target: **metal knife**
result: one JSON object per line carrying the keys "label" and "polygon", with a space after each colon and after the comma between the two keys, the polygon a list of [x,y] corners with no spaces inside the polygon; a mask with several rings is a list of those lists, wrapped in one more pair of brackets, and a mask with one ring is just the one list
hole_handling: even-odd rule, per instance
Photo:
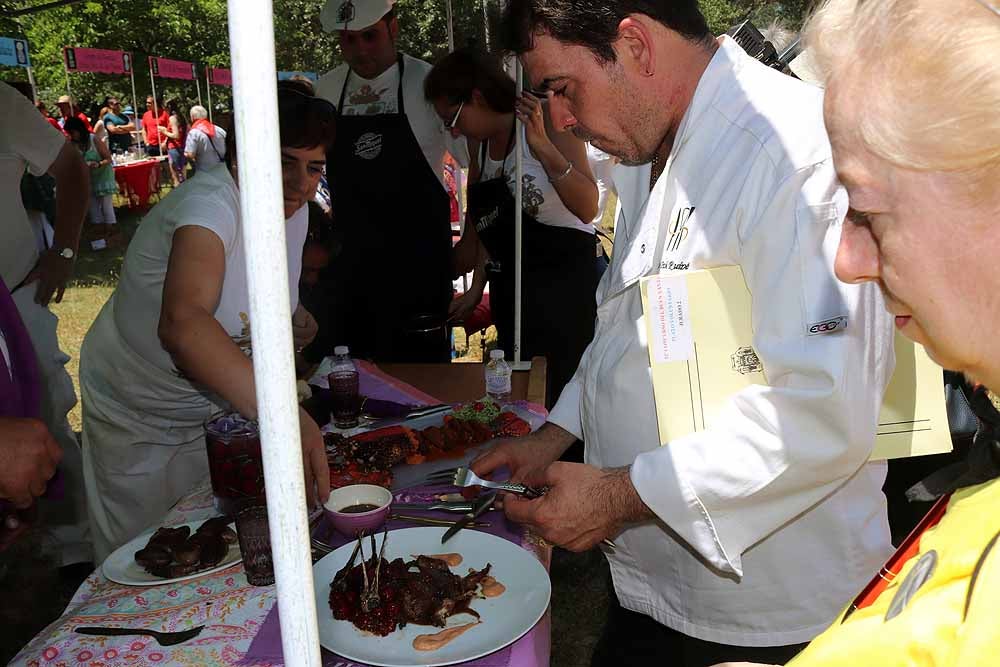
{"label": "metal knife", "polygon": [[442,511],[468,513],[473,512],[477,507],[470,501],[468,502],[439,502],[417,503],[393,503],[391,507],[395,510],[422,511]]}
{"label": "metal knife", "polygon": [[480,516],[491,508],[497,496],[497,492],[493,492],[475,500],[475,508],[472,512],[465,515],[446,531],[441,540],[442,544],[446,543],[447,541],[461,530],[471,524]]}

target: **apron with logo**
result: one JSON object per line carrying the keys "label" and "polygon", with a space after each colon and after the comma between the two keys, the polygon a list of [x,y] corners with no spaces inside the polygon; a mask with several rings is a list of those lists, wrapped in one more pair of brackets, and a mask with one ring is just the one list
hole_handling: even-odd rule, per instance
{"label": "apron with logo", "polygon": [[337,139],[328,156],[328,175],[332,196],[333,216],[343,235],[343,249],[331,271],[335,286],[331,320],[337,328],[336,343],[349,345],[354,356],[383,361],[433,362],[450,360],[450,345],[445,324],[452,294],[450,206],[448,196],[426,159],[405,115],[403,87],[404,67],[401,55],[399,59],[398,113],[358,116],[342,114],[350,72],[345,79],[338,106]]}
{"label": "apron with logo", "polygon": [[[522,209],[522,318],[521,359],[527,360],[536,355],[545,356],[548,363],[548,403],[553,404],[574,372],[593,335],[596,312],[595,292],[599,275],[594,259],[594,235],[580,230],[543,224]],[[491,258],[487,271],[490,288],[490,306],[498,334],[498,347],[504,350],[508,358],[513,358],[515,286],[515,223],[516,201],[506,183],[506,156],[497,177],[469,184],[467,219],[474,224],[480,239]],[[487,143],[482,148],[480,164],[482,174],[488,149]]]}

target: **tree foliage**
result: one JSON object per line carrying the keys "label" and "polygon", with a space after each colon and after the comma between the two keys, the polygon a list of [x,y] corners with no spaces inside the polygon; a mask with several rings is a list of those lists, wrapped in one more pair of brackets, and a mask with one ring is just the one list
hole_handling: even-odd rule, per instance
{"label": "tree foliage", "polygon": [[[88,0],[64,7],[47,10],[15,20],[6,17],[6,12],[41,0],[0,0],[0,36],[27,38],[41,98],[50,102],[66,91],[67,83],[62,61],[62,47],[71,46],[128,50],[134,54],[136,95],[142,101],[151,89],[147,57],[151,55],[198,63],[202,76],[202,95],[205,99],[204,66],[229,67],[230,61],[225,0],[130,0],[126,1]],[[273,0],[277,69],[325,72],[340,63],[335,36],[323,32],[318,16],[324,0]],[[398,0],[396,5],[401,27],[400,48],[411,55],[432,61],[448,50],[445,0]],[[776,18],[797,29],[811,0],[699,0],[714,33],[721,33],[748,16],[762,27]],[[453,0],[455,42],[457,47],[487,43],[483,8],[495,20],[499,0]],[[131,82],[124,76],[79,73],[71,75],[70,87],[86,111],[109,94],[132,103]],[[186,106],[197,98],[193,82],[157,79],[157,91],[165,97],[179,97]],[[212,94],[216,109],[229,106],[230,90],[213,85]],[[0,68],[0,79],[25,79],[23,70]]]}

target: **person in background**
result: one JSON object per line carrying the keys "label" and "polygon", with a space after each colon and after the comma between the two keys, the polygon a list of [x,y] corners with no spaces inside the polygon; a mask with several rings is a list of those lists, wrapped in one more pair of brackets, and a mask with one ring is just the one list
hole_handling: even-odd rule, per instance
{"label": "person in background", "polygon": [[47,105],[43,101],[39,100],[34,104],[36,108],[49,124],[56,129],[62,131],[58,121],[50,115]]}
{"label": "person in background", "polygon": [[[86,335],[81,352],[80,377],[83,406],[83,453],[89,512],[97,556],[101,559],[159,518],[209,472],[202,423],[218,409],[233,409],[254,420],[258,416],[252,363],[253,343],[237,174],[238,151],[231,139],[226,163],[200,171],[150,212],[129,245],[117,288]],[[325,101],[288,89],[279,83],[278,106],[284,200],[285,247],[273,250],[287,253],[293,339],[299,348],[316,335],[300,322],[311,319],[298,302],[298,285],[303,248],[308,226],[307,202],[313,195],[330,145],[334,140],[335,110]],[[302,446],[307,495],[311,504],[327,500],[329,475],[322,437],[316,424],[303,410],[300,414],[302,441],[289,446]]]}
{"label": "person in background", "polygon": [[109,135],[103,118],[111,111],[109,104],[111,97],[106,97],[99,108],[95,108],[96,112],[93,116],[96,120],[93,124],[93,134],[95,138],[106,146],[109,146]]}
{"label": "person in background", "polygon": [[107,101],[109,111],[102,117],[109,136],[108,140],[109,148],[112,153],[116,152],[127,153],[132,146],[132,133],[135,129],[134,123],[123,114],[120,101],[115,97],[110,97]]}
{"label": "person in background", "polygon": [[89,132],[93,133],[93,127],[90,119],[81,111],[72,97],[68,95],[61,95],[56,104],[60,112],[60,118],[59,123],[61,128],[67,119],[72,117],[76,117],[83,121]]}
{"label": "person in background", "polygon": [[[423,93],[423,83],[432,66],[397,51],[400,28],[391,0],[327,0],[319,16],[325,30],[336,33],[344,64],[322,76],[316,84],[316,93],[338,107],[338,141],[328,159],[327,175],[332,195],[332,214],[343,232],[343,253],[330,272],[339,310],[329,318],[336,327],[326,345],[328,354],[337,344],[348,344],[355,356],[386,361],[437,362],[450,360],[450,347],[446,333],[448,310],[452,297],[450,204],[443,180],[443,156],[450,151],[461,165],[469,163],[464,143],[450,136]],[[437,341],[428,342],[428,329],[441,331]],[[400,279],[405,276],[406,289],[399,289]]]}
{"label": "person in background", "polygon": [[[0,151],[6,158],[0,161],[0,200],[7,203],[0,224],[0,278],[10,288],[14,302],[34,348],[39,374],[41,405],[40,416],[62,451],[65,494],[62,500],[43,501],[40,505],[40,519],[45,530],[46,550],[60,566],[91,561],[92,555],[87,523],[80,448],[66,415],[77,402],[73,384],[64,366],[70,358],[59,349],[57,333],[58,318],[47,308],[50,301],[60,302],[72,273],[89,194],[89,170],[78,150],[41,117],[28,99],[6,84],[0,84]],[[56,181],[56,201],[53,242],[47,250],[39,251],[35,235],[17,192],[25,170],[35,175],[49,173]]]}
{"label": "person in background", "polygon": [[[528,93],[518,98],[514,82],[494,59],[465,50],[448,54],[437,63],[425,80],[425,93],[443,123],[453,134],[464,136],[481,148],[471,162],[468,192],[468,216],[463,237],[455,249],[456,263],[469,247],[476,260],[474,282],[468,291],[452,303],[451,321],[462,322],[481,301],[487,279],[490,286],[490,306],[498,334],[497,347],[512,353],[514,342],[515,181],[516,120],[520,119],[523,144],[523,266],[521,358],[546,357],[550,406],[573,375],[592,336],[596,312],[595,292],[600,275],[595,269],[594,219],[598,209],[598,190],[589,166],[586,144],[568,132],[556,133],[549,125],[542,100]],[[455,267],[458,275],[466,274],[468,265]]]}
{"label": "person in background", "polygon": [[[611,536],[618,548],[606,551],[615,586],[607,624],[594,652],[594,665],[703,667],[727,660],[788,661],[831,622],[845,600],[860,589],[891,550],[884,494],[885,462],[870,462],[884,392],[893,370],[892,325],[875,285],[844,285],[833,275],[834,254],[848,206],[846,193],[838,182],[822,117],[822,92],[751,59],[730,37],[713,37],[696,0],[510,0],[502,24],[502,43],[521,56],[530,88],[548,93],[552,122],[623,161],[612,172],[619,198],[615,253],[598,289],[598,316],[594,339],[544,426],[519,441],[506,441],[471,465],[480,476],[508,465],[513,478],[549,489],[540,499],[505,498],[505,513],[554,543],[579,552]],[[688,272],[739,266],[752,310],[752,351],[767,380],[722,393],[717,414],[703,429],[660,436],[657,411],[674,397],[655,397],[650,366],[651,345],[669,360],[672,353],[646,337],[642,277],[685,282]],[[556,462],[560,453],[578,437],[585,441],[585,465]],[[810,328],[833,317],[844,317],[850,328],[812,336]],[[665,294],[662,312],[651,301],[650,317],[675,313]]]}
{"label": "person in background", "polygon": [[191,162],[196,171],[211,168],[225,160],[227,147],[227,134],[225,130],[208,120],[208,113],[204,106],[196,105],[191,108],[190,112],[192,123],[184,145],[185,158]]}
{"label": "person in background", "polygon": [[338,309],[331,301],[336,294],[326,278],[331,262],[339,253],[339,243],[336,239],[332,220],[329,214],[325,212],[320,204],[314,200],[309,202],[309,230],[303,250],[302,273],[300,280],[300,301],[308,312],[314,314],[319,332],[315,341],[302,349],[296,357],[300,377],[306,374],[305,369],[314,368],[330,353],[321,344],[330,325],[327,318]]}
{"label": "person in background", "polygon": [[154,101],[153,95],[149,95],[145,100],[146,110],[143,115],[141,124],[143,141],[147,156],[156,157],[163,155],[161,144],[163,140],[160,136],[158,128],[169,126],[169,113],[163,104],[162,97]]}
{"label": "person in background", "polygon": [[1000,120],[996,112],[1000,102],[1000,4],[994,0],[882,0],[878,2],[831,0],[822,5],[804,30],[807,47],[827,85],[825,116],[837,171],[848,192],[851,210],[844,223],[836,260],[837,276],[846,283],[877,283],[899,332],[924,346],[929,356],[944,367],[965,373],[979,384],[971,403],[981,422],[970,452],[970,468],[943,496],[891,560],[866,589],[791,664],[797,667],[876,665],[883,667],[986,666],[996,664],[999,649],[1000,583],[1000,455],[1000,344],[995,333],[1000,323],[1000,269],[990,249],[1000,247]]}
{"label": "person in background", "polygon": [[186,166],[186,157],[184,151],[188,130],[187,122],[180,108],[179,101],[175,98],[168,101],[166,106],[169,117],[169,125],[157,127],[159,135],[166,138],[166,142],[171,170],[171,176],[175,187],[185,180]]}
{"label": "person in background", "polygon": [[108,147],[98,140],[95,135],[87,133],[84,124],[78,119],[72,118],[66,121],[64,128],[71,141],[80,150],[84,160],[90,169],[90,222],[100,228],[100,237],[107,238],[115,233],[114,227],[117,223],[113,202],[113,196],[118,190],[113,170],[111,153]]}

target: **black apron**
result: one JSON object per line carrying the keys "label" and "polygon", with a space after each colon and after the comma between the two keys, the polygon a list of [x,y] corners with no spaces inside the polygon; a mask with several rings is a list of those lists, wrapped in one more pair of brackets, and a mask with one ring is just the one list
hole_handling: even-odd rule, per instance
{"label": "black apron", "polygon": [[452,297],[450,204],[446,191],[428,163],[405,114],[403,86],[404,64],[399,56],[398,113],[361,116],[343,115],[344,100],[351,71],[346,75],[338,106],[337,139],[326,160],[334,219],[342,238],[342,250],[331,271],[334,292],[330,315],[333,343],[349,345],[353,356],[382,361],[434,362],[450,360],[450,342],[446,324],[448,307]]}
{"label": "black apron", "polygon": [[[521,358],[525,361],[538,354],[547,358],[547,405],[554,404],[565,385],[571,378],[593,336],[596,314],[596,289],[600,276],[595,260],[595,236],[581,230],[544,224],[522,209],[522,313]],[[497,177],[468,185],[467,224],[473,224],[491,259],[487,269],[492,317],[498,332],[497,346],[505,351],[507,358],[514,358],[515,222],[516,200],[508,187],[505,172],[507,156]],[[480,174],[485,166],[488,144],[484,144],[480,159]],[[513,146],[514,129],[508,146]]]}

